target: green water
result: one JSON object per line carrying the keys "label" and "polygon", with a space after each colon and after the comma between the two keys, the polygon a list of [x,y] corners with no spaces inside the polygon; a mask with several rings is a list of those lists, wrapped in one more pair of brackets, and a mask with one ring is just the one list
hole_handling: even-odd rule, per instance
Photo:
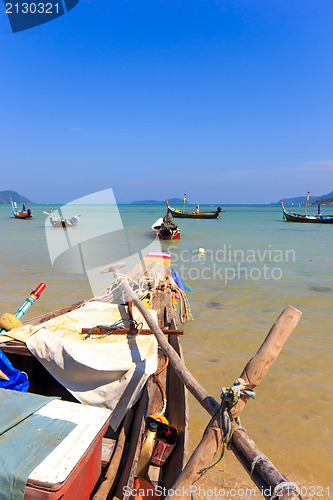
{"label": "green water", "polygon": [[[206,389],[218,400],[221,386],[231,385],[240,374],[248,359],[254,354],[281,311],[289,304],[303,311],[303,316],[279,357],[256,391],[256,399],[249,402],[242,415],[242,424],[259,447],[288,478],[325,487],[332,486],[333,453],[331,442],[333,427],[332,351],[333,225],[287,223],[283,221],[280,206],[225,206],[220,220],[176,220],[181,230],[181,240],[162,243],[163,248],[170,251],[174,266],[193,290],[189,298],[195,321],[187,324],[182,342],[187,366]],[[0,206],[0,225],[2,236],[0,271],[2,284],[1,310],[14,312],[34,287],[44,280],[47,287],[42,297],[27,315],[26,319],[91,296],[89,281],[83,274],[67,274],[51,267],[45,235],[53,234],[43,211],[49,207],[31,206],[35,218],[32,222],[12,219],[9,206]],[[117,218],[113,209],[101,206],[81,207],[74,213],[81,213],[80,225],[71,229],[72,244],[87,236],[96,237],[99,231],[119,231],[113,240],[110,261],[101,239],[95,254],[97,268],[140,251],[159,247],[151,230],[152,223],[166,212],[163,206],[136,206],[124,205],[119,207],[121,220]],[[191,447],[196,444],[209,418],[194,401],[190,398],[191,430]],[[206,252],[199,257],[198,248],[203,248]],[[201,210],[209,211],[213,207],[201,206]],[[329,213],[329,207],[323,207],[323,213]]]}

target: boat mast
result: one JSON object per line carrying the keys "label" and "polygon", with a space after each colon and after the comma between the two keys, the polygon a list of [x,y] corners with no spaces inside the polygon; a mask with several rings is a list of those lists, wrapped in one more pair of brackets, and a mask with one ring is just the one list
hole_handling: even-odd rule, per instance
{"label": "boat mast", "polygon": [[307,215],[307,208],[309,197],[309,193],[311,192],[307,191],[306,204],[306,208],[305,215]]}

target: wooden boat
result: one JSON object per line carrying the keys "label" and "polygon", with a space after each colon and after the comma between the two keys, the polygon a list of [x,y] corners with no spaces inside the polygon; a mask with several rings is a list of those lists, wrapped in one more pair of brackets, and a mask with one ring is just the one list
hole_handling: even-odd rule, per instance
{"label": "wooden boat", "polygon": [[[115,283],[95,300],[107,303],[120,299],[128,304],[128,313],[133,312],[132,305],[142,314],[164,353],[159,355],[159,367],[154,376],[149,378],[137,403],[128,412],[119,431],[104,438],[102,460],[94,451],[95,461],[93,468],[97,468],[100,476],[93,492],[86,490],[93,485],[88,482],[78,498],[85,500],[105,500],[109,498],[138,500],[143,498],[173,500],[177,491],[188,491],[201,477],[204,469],[209,468],[215,462],[214,457],[222,443],[231,449],[266,499],[278,496],[285,499],[301,499],[299,486],[287,480],[262,453],[250,438],[244,428],[239,426],[239,414],[274,361],[300,318],[301,313],[289,305],[282,313],[272,327],[258,351],[245,366],[240,377],[230,389],[225,389],[220,403],[215,400],[195,379],[183,364],[179,336],[182,332],[176,329],[175,311],[172,306],[175,290],[170,282],[170,256],[164,252],[152,252],[124,278],[118,271],[118,266],[114,265],[102,270],[114,273]],[[13,341],[0,346],[16,366],[28,372],[32,390],[40,394],[52,394],[59,395],[68,400],[73,398],[42,366],[24,345]],[[166,415],[178,432],[178,437],[172,452],[163,466],[153,465],[152,460],[157,457],[157,464],[163,455],[165,441],[161,441],[162,453],[152,456],[150,451],[153,431],[148,415],[161,413],[166,394]],[[187,393],[186,386],[212,417],[199,444],[183,470],[187,437]],[[39,332],[44,322],[56,318],[55,323],[62,324],[66,314],[80,310],[87,303],[81,302],[27,322],[36,326]],[[143,271],[145,279],[147,295],[157,313],[158,324],[148,312],[145,304],[136,296],[131,284],[138,283]],[[39,487],[37,496],[32,496],[35,485],[28,480],[29,494],[25,500],[54,499]],[[82,471],[76,482],[74,473],[74,485],[81,486]],[[160,485],[159,494],[155,495],[152,485]],[[149,482],[145,472],[141,478],[138,471],[148,469]],[[65,491],[62,500],[73,500]],[[104,333],[105,327],[99,327],[98,334]],[[189,496],[184,493],[178,497],[184,500]],[[8,334],[15,338],[15,329]],[[166,369],[165,355],[170,363]],[[101,467],[107,463],[107,469]]]}
{"label": "wooden boat", "polygon": [[318,215],[304,215],[291,212],[285,209],[283,201],[281,205],[283,213],[283,217],[286,221],[290,222],[309,223],[333,224],[333,215],[320,215],[320,205],[318,205]]}
{"label": "wooden boat", "polygon": [[78,224],[80,215],[78,215],[71,217],[60,217],[56,215],[51,211],[51,213],[50,213],[43,211],[46,215],[49,215],[49,219],[52,226],[55,227],[59,227],[66,228],[70,227],[75,226]]}
{"label": "wooden boat", "polygon": [[220,218],[220,213],[222,212],[222,208],[219,206],[215,212],[206,213],[192,212],[186,212],[170,207],[168,201],[166,201],[169,213],[173,216],[171,217],[180,218],[202,219],[215,219]]}
{"label": "wooden boat", "polygon": [[19,210],[17,207],[17,203],[15,202],[11,199],[12,211],[12,213],[15,218],[28,220],[32,220],[33,218],[32,213],[31,215],[31,210],[26,208],[26,204],[24,202],[23,205],[22,210]]}
{"label": "wooden boat", "polygon": [[164,218],[160,218],[152,225],[152,229],[157,232],[159,239],[164,240],[180,239],[180,235],[181,231],[178,227],[172,220],[169,211]]}
{"label": "wooden boat", "polygon": [[[134,486],[153,485],[168,489],[174,484],[184,465],[187,442],[188,422],[187,391],[184,385],[176,375],[172,366],[168,365],[166,356],[159,349],[158,354],[158,372],[149,378],[138,401],[128,412],[117,433],[108,431],[102,442],[102,460],[97,465],[99,471],[97,484],[90,484],[94,489],[95,499],[106,499],[110,493],[120,499],[129,499],[127,492]],[[146,289],[149,294],[152,307],[157,311],[158,322],[170,344],[182,360],[182,353],[179,337],[183,332],[176,327],[176,314],[172,305],[174,293],[168,287],[161,290],[156,282],[156,273],[168,282],[171,274],[170,255],[162,252],[150,254],[144,264],[144,270],[146,281]],[[40,364],[23,343],[14,340],[0,345],[0,349],[5,353],[15,367],[27,373],[30,383],[29,392],[49,396],[59,396],[66,401],[75,401],[74,397]],[[161,441],[160,452],[154,451],[154,463],[148,463],[149,469],[147,477],[136,477],[138,467],[144,458],[140,457],[140,451],[149,415],[160,415],[163,413],[173,428],[177,429],[177,441],[170,446]],[[83,307],[84,301],[25,322],[31,325],[40,325],[46,321],[56,318],[60,321],[69,313]],[[112,303],[120,298],[118,286],[113,292],[109,290],[96,299],[101,302]],[[29,479],[26,488],[26,494],[29,489],[29,499],[54,498],[50,496],[38,497],[43,486],[39,485],[34,496],[34,482]],[[138,279],[142,271],[142,261],[127,274],[130,279]],[[167,453],[172,448],[172,452],[165,463],[161,465]],[[90,491],[79,499],[92,498]],[[65,493],[63,500],[72,500]],[[132,303],[128,302],[129,315]]]}

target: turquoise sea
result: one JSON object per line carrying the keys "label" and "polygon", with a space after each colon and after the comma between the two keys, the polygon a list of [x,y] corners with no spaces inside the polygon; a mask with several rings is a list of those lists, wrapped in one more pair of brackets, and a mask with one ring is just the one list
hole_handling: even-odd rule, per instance
{"label": "turquoise sea", "polygon": [[[279,314],[289,304],[302,311],[303,316],[278,358],[256,391],[256,399],[249,402],[242,415],[242,424],[259,447],[288,478],[303,484],[326,488],[320,498],[329,498],[327,487],[332,489],[333,451],[331,444],[333,429],[333,356],[332,317],[333,295],[333,225],[287,223],[283,221],[280,207],[265,205],[225,205],[220,220],[198,220],[174,219],[181,229],[181,240],[162,242],[162,248],[170,251],[174,267],[193,290],[188,296],[195,321],[186,324],[182,342],[186,364],[198,380],[218,400],[221,386],[233,385],[249,358],[255,353]],[[87,269],[103,267],[112,262],[159,247],[150,226],[165,213],[165,206],[122,205],[118,207],[101,205],[79,206],[69,215],[82,214],[79,225],[67,232],[70,240],[54,241],[54,232],[42,210],[49,210],[49,206],[31,205],[34,221],[15,220],[7,204],[0,208],[0,228],[2,236],[0,269],[1,275],[1,311],[14,312],[39,282],[45,282],[47,287],[41,298],[26,315],[25,319],[44,313],[91,296],[92,292],[86,274],[79,274],[82,258],[87,264]],[[205,413],[191,397],[190,402],[191,449],[195,446],[209,420]],[[91,248],[65,262],[58,259],[52,268],[49,255],[49,249],[53,259],[67,246],[74,246],[89,237],[95,239]],[[77,274],[65,272],[70,262],[74,265],[73,259],[81,259]],[[209,476],[218,484],[221,469]],[[231,463],[229,473],[237,475],[238,465]],[[201,204],[200,211],[211,211],[213,207]],[[322,207],[322,213],[330,213],[330,207]],[[100,234],[104,232],[110,233],[107,239]],[[309,212],[314,213],[316,207],[309,207]],[[93,286],[96,290],[101,283],[96,282]],[[198,248],[205,249],[199,256]],[[295,211],[305,211],[294,206]]]}

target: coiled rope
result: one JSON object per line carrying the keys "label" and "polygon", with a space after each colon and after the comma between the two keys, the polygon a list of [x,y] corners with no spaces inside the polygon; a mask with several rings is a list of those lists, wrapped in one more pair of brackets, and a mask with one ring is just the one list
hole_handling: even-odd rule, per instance
{"label": "coiled rope", "polygon": [[[169,278],[165,278],[156,288],[153,293],[157,290],[162,290],[168,289],[179,297],[180,302],[180,306],[179,317],[181,323],[185,323],[190,320],[194,320],[191,311],[190,305],[185,292],[181,289],[176,284],[171,282]],[[176,309],[175,305],[173,309]]]}

